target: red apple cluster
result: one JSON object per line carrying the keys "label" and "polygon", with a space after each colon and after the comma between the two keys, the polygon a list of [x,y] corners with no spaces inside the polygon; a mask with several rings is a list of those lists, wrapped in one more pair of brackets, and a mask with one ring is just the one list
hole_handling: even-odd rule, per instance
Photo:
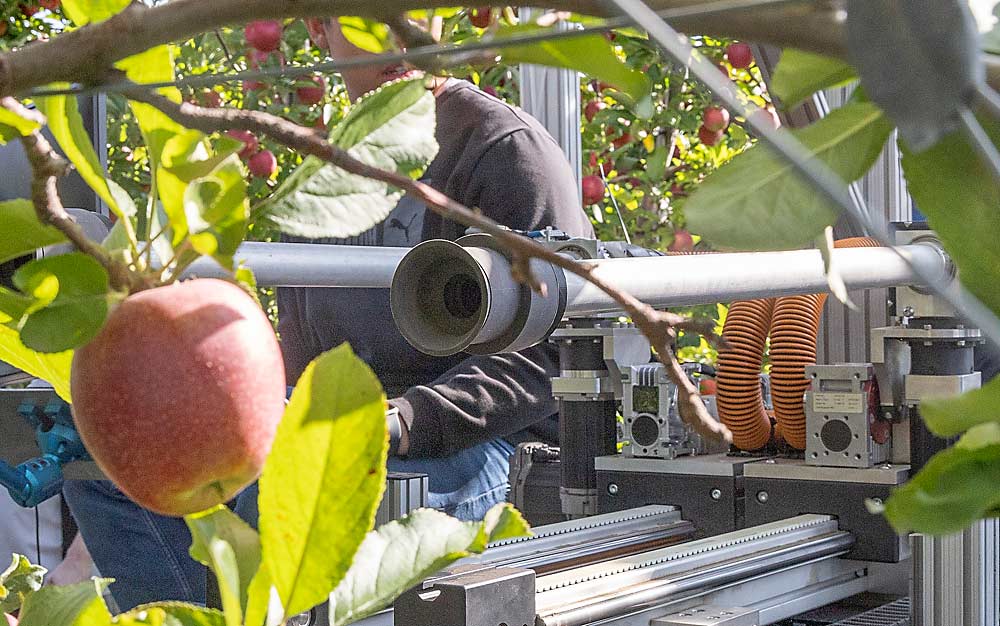
{"label": "red apple cluster", "polygon": [[260,150],[259,140],[249,131],[239,130],[230,130],[225,134],[244,143],[244,147],[239,153],[240,158],[246,162],[249,170],[252,175],[259,178],[269,179],[278,172],[278,165],[275,155],[269,150]]}

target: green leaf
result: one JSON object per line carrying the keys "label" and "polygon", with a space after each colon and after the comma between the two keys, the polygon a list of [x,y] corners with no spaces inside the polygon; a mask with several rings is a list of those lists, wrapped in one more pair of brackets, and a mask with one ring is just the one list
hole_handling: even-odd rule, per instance
{"label": "green leaf", "polygon": [[63,0],[62,7],[66,15],[78,26],[83,26],[89,23],[103,21],[122,11],[129,4],[130,0]]}
{"label": "green leaf", "polygon": [[[545,41],[502,48],[501,53],[505,64],[526,63],[573,69],[611,85],[627,96],[627,103],[640,117],[648,118],[653,115],[651,96],[652,84],[644,73],[629,67],[619,59],[615,52],[613,44],[600,34]],[[527,35],[548,29],[534,25],[524,25],[501,27],[496,36],[498,43],[507,38]]]}
{"label": "green leaf", "polygon": [[13,276],[13,282],[22,292],[35,298],[35,303],[20,326],[21,339],[28,348],[48,353],[60,352],[81,346],[95,336],[102,326],[108,314],[109,298],[109,279],[106,270],[93,258],[82,253],[71,253],[35,260],[18,269]]}
{"label": "green leaf", "polygon": [[646,169],[654,183],[663,180],[668,163],[667,162],[670,150],[666,145],[660,145],[646,157]]}
{"label": "green leaf", "polygon": [[782,107],[787,110],[793,108],[818,91],[839,86],[856,79],[856,74],[853,68],[842,61],[826,56],[790,48],[784,49],[771,84],[771,92],[781,100]]}
{"label": "green leaf", "polygon": [[492,542],[528,534],[529,526],[510,504],[499,504],[491,509],[482,523],[464,522],[432,509],[419,509],[401,520],[391,522],[368,534],[357,553],[351,568],[334,592],[330,602],[333,613],[332,625],[339,626],[359,620],[384,608],[403,592],[457,560],[482,551]]}
{"label": "green leaf", "polygon": [[388,27],[383,23],[360,17],[341,16],[339,21],[343,35],[351,43],[357,47],[376,54],[385,52],[391,49],[390,34]]}
{"label": "green leaf", "polygon": [[24,345],[17,331],[0,323],[0,360],[28,373],[33,376],[44,380],[50,383],[59,397],[71,404],[70,381],[70,372],[73,353],[69,351],[54,353],[42,353],[31,349]]}
{"label": "green leaf", "polygon": [[[355,175],[310,156],[283,183],[265,203],[267,217],[284,232],[309,238],[354,236],[369,229],[387,216],[403,194],[400,190],[379,181]],[[434,99],[422,79],[392,82],[364,97],[332,131],[330,141],[366,164],[386,170],[412,175],[423,170],[436,154]]]}
{"label": "green leaf", "polygon": [[903,534],[912,531],[940,535],[962,531],[981,517],[1000,510],[1000,490],[996,489],[1000,481],[1000,441],[971,449],[967,447],[952,447],[934,456],[915,477],[894,492],[885,505],[885,515],[898,533]]}
{"label": "green leaf", "polygon": [[103,591],[111,581],[110,579],[94,579],[90,581],[67,586],[46,586],[29,596],[22,607],[19,617],[19,626],[103,626],[111,624],[111,616],[102,598]]}
{"label": "green leaf", "polygon": [[348,570],[359,545],[373,525],[375,511],[384,488],[388,445],[385,418],[385,397],[374,373],[344,344],[312,361],[300,378],[282,420],[260,482],[260,527],[264,567],[277,592],[286,617],[305,611],[323,601]]}
{"label": "green leaf", "polygon": [[200,131],[188,130],[171,138],[165,143],[162,155],[164,168],[186,182],[209,175],[231,155],[238,153],[245,146],[242,142],[227,136],[222,136],[215,141],[215,151],[209,152],[204,136]]}
{"label": "green leaf", "polygon": [[1000,444],[1000,422],[991,422],[977,425],[970,428],[959,440],[955,445],[957,447],[969,450],[975,450],[992,445]]}
{"label": "green leaf", "polygon": [[0,238],[0,263],[18,257],[33,253],[38,248],[66,241],[65,236],[55,228],[42,224],[38,219],[33,205],[30,200],[18,199],[4,202],[0,202],[0,229],[4,234]]}
{"label": "green leaf", "polygon": [[[111,210],[122,220],[127,215],[118,204],[118,198],[112,193],[97,154],[94,150],[92,140],[85,128],[76,97],[66,95],[40,98],[35,101],[47,119],[49,128],[64,153],[84,180],[108,205]],[[68,83],[54,85],[58,87],[69,87]]]}
{"label": "green leaf", "polygon": [[40,128],[40,124],[36,121],[25,118],[7,109],[0,108],[0,146],[9,141],[28,135]]}
{"label": "green leaf", "polygon": [[[989,182],[991,174],[960,131],[946,137],[933,147],[918,154],[911,151],[901,142],[903,153],[903,166],[908,188],[918,208],[925,216],[959,270],[959,278],[966,287],[994,312],[1000,312],[1000,248],[997,244],[1000,238],[1000,187]],[[981,122],[995,144],[1000,140],[1000,123],[982,118]]]}
{"label": "green leaf", "polygon": [[12,613],[20,608],[25,598],[41,588],[47,571],[43,566],[31,564],[27,557],[19,554],[14,554],[10,566],[0,574],[0,613]]}
{"label": "green leaf", "polygon": [[233,256],[246,234],[248,215],[247,187],[239,159],[234,155],[230,155],[205,177],[190,182],[184,194],[184,208],[190,239],[195,250],[201,254],[212,256],[225,268],[230,269],[233,265]]}
{"label": "green leaf", "polygon": [[981,388],[966,393],[958,397],[936,400],[929,400],[921,403],[920,414],[931,431],[944,438],[955,436],[979,424],[1000,423],[1000,379],[994,379]]}
{"label": "green leaf", "polygon": [[[759,145],[733,158],[699,185],[684,206],[688,229],[703,236],[718,248],[757,250],[797,248],[809,244],[836,220],[838,213],[806,182],[802,180],[792,166],[765,147]],[[819,121],[793,133],[809,150],[845,181],[853,181],[865,174],[878,157],[893,127],[876,105],[869,103],[852,103],[835,110]]]}
{"label": "green leaf", "polygon": [[137,616],[143,613],[159,613],[163,626],[222,626],[226,624],[223,614],[217,610],[179,602],[158,602],[137,607],[125,615]]}
{"label": "green leaf", "polygon": [[218,579],[227,622],[234,620],[236,626],[241,623],[244,609],[247,605],[247,595],[250,584],[260,565],[261,559],[261,545],[258,533],[229,509],[221,505],[213,509],[184,517],[192,535],[191,557],[203,564],[212,567]]}

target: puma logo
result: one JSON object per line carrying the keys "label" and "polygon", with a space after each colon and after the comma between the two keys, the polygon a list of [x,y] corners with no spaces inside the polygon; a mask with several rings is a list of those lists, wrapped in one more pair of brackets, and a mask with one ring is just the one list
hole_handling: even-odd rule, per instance
{"label": "puma logo", "polygon": [[413,214],[405,225],[403,223],[399,218],[393,217],[389,222],[388,227],[397,228],[403,231],[406,241],[411,242],[410,229],[419,214]]}

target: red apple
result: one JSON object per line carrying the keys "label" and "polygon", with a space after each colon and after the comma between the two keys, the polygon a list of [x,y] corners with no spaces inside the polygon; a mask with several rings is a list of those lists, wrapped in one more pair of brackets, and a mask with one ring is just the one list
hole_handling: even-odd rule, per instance
{"label": "red apple", "polygon": [[248,43],[255,49],[260,51],[269,52],[277,50],[280,44],[283,34],[283,30],[281,22],[274,20],[260,20],[251,22],[245,27],[245,36]]}
{"label": "red apple", "polygon": [[699,389],[699,393],[704,396],[709,395],[715,395],[717,387],[716,380],[711,378],[704,378],[700,380]]}
{"label": "red apple", "polygon": [[481,85],[481,91],[495,98],[498,97],[498,94],[494,87],[490,85]]}
{"label": "red apple", "polygon": [[726,56],[731,66],[737,69],[745,69],[751,66],[754,60],[752,50],[749,44],[743,43],[734,43],[727,46],[726,52]]}
{"label": "red apple", "polygon": [[587,175],[582,180],[582,190],[583,204],[587,206],[595,204],[599,202],[604,198],[605,192],[605,187],[604,183],[600,177],[595,175]]}
{"label": "red apple", "polygon": [[627,131],[620,136],[611,142],[615,150],[619,149],[623,146],[631,142],[632,138]]}
{"label": "red apple", "polygon": [[687,193],[681,185],[677,183],[673,183],[670,188],[670,192],[672,196],[677,197],[686,197]]}
{"label": "red apple", "polygon": [[248,64],[251,69],[259,69],[264,66],[265,66],[268,60],[271,56],[271,52],[266,52],[254,49],[250,49],[246,53]]}
{"label": "red apple", "polygon": [[707,107],[703,113],[703,125],[708,131],[716,132],[725,130],[730,125],[730,114],[726,109],[718,107]]}
{"label": "red apple", "polygon": [[39,0],[39,4],[43,7],[51,11],[55,11],[59,8],[61,4],[61,0]]}
{"label": "red apple", "polygon": [[492,18],[492,7],[487,6],[470,9],[469,18],[472,25],[478,28],[487,28],[491,24]]}
{"label": "red apple", "polygon": [[585,105],[584,112],[585,117],[590,124],[598,112],[606,108],[607,105],[602,100],[591,100]]}
{"label": "red apple", "polygon": [[259,178],[269,178],[278,172],[278,164],[275,156],[270,150],[262,150],[251,156],[248,161],[248,167],[252,175]]}
{"label": "red apple", "polygon": [[225,132],[227,135],[244,143],[244,147],[239,153],[240,158],[245,160],[249,158],[259,151],[259,142],[255,135],[249,131],[241,130],[230,130]]}
{"label": "red apple", "polygon": [[329,45],[326,37],[323,18],[307,18],[304,20],[310,39],[317,48],[324,50],[328,49]]}
{"label": "red apple", "polygon": [[77,428],[86,447],[104,473],[137,504],[164,515],[182,516],[228,501],[259,475],[284,410],[285,378],[281,353],[269,320],[252,298],[234,283],[214,279],[199,279],[143,291],[129,297],[113,311],[97,337],[74,353],[71,372],[72,410]]}
{"label": "red apple", "polygon": [[712,131],[704,126],[700,126],[698,132],[699,139],[705,146],[714,146],[721,140],[724,134],[724,131]]}
{"label": "red apple", "polygon": [[242,82],[242,87],[244,94],[249,94],[253,92],[259,91],[265,87],[264,83],[260,81],[251,80],[247,80]]}
{"label": "red apple", "polygon": [[307,78],[308,84],[297,87],[296,94],[299,101],[303,104],[311,106],[322,102],[326,94],[326,80],[321,76],[315,76]]}
{"label": "red apple", "polygon": [[674,231],[674,238],[668,249],[673,252],[689,252],[693,251],[693,240],[691,234],[687,231],[683,229],[679,229]]}
{"label": "red apple", "polygon": [[222,99],[220,94],[213,90],[205,90],[202,94],[202,100],[207,108],[219,108],[222,104]]}
{"label": "red apple", "polygon": [[26,16],[31,17],[39,11],[39,7],[32,4],[22,3],[18,5],[22,13]]}
{"label": "red apple", "polygon": [[589,167],[592,169],[598,167],[598,156],[596,152],[591,152],[589,158]]}

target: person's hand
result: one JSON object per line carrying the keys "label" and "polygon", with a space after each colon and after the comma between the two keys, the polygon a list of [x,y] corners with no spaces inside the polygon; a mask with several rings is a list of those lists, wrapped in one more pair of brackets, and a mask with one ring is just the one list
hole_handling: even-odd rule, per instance
{"label": "person's hand", "polygon": [[77,533],[62,562],[47,575],[47,584],[61,586],[75,584],[89,580],[94,575],[94,564],[81,536]]}
{"label": "person's hand", "polygon": [[310,38],[314,45],[323,50],[329,50],[329,45],[325,32],[324,23],[327,18],[306,18],[304,21]]}
{"label": "person's hand", "polygon": [[18,626],[18,619],[15,617],[9,614],[4,613],[8,626]]}

